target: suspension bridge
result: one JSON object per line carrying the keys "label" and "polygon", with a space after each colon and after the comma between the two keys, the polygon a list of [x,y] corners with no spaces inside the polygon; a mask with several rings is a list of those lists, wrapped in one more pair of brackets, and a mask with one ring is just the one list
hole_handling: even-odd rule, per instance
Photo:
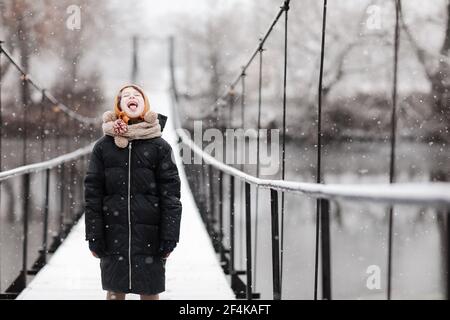
{"label": "suspension bridge", "polygon": [[[315,215],[313,256],[308,258],[313,266],[311,299],[332,299],[333,277],[332,233],[330,229],[330,211],[334,202],[374,203],[386,206],[388,222],[386,252],[386,287],[381,298],[392,299],[393,277],[392,271],[395,211],[398,205],[404,205],[429,208],[447,216],[450,209],[450,185],[446,183],[395,183],[395,175],[399,32],[400,1],[395,1],[396,18],[394,42],[389,179],[388,184],[366,184],[362,185],[324,184],[322,171],[322,111],[323,67],[326,47],[327,1],[323,1],[323,12],[317,109],[317,140],[316,183],[286,180],[286,119],[288,56],[288,16],[291,3],[287,0],[282,4],[256,48],[227,90],[210,108],[228,111],[227,121],[233,118],[238,102],[243,128],[247,94],[246,79],[248,68],[256,63],[259,73],[257,130],[261,128],[262,84],[263,55],[266,43],[277,24],[282,24],[284,32],[284,48],[282,113],[281,178],[276,180],[265,179],[245,172],[242,167],[225,164],[206,152],[183,131],[179,115],[191,102],[178,92],[176,84],[173,37],[169,43],[171,84],[168,92],[155,93],[152,97],[157,112],[168,115],[168,123],[163,135],[177,151],[180,146],[191,152],[191,157],[203,159],[201,164],[184,164],[177,152],[176,160],[181,175],[183,212],[180,243],[167,262],[167,291],[160,296],[164,299],[256,299],[262,296],[255,283],[255,273],[267,265],[265,277],[270,279],[269,293],[263,295],[283,300],[285,281],[285,195],[300,197],[306,201],[313,199],[315,204],[311,213]],[[51,107],[56,116],[78,125],[79,138],[75,149],[61,136],[54,142],[61,154],[49,155],[32,164],[27,163],[25,142],[23,165],[0,172],[1,194],[1,210],[7,210],[4,201],[7,188],[14,188],[22,197],[20,204],[21,219],[11,229],[1,224],[1,239],[11,238],[15,243],[15,250],[8,251],[0,246],[0,298],[9,299],[103,299],[98,261],[91,256],[84,239],[83,210],[83,181],[93,142],[100,137],[100,119],[82,116],[59,101],[40,85],[21,67],[4,47],[0,45],[0,66],[3,58],[19,72],[24,84],[33,86],[42,95],[41,112]],[[271,228],[263,235],[269,238],[270,255],[262,264],[256,257],[258,246],[258,219],[267,213]],[[45,129],[64,133],[64,128],[40,128],[38,133],[43,150],[50,149],[45,143]],[[23,138],[27,139],[27,123],[25,115]],[[446,253],[447,273],[450,267],[450,254]],[[450,277],[447,277],[447,297],[450,293]],[[260,140],[259,134],[257,138],[258,157]],[[447,231],[447,243],[450,243],[450,232]],[[23,106],[31,102],[24,97]],[[0,121],[2,112],[0,95]],[[0,162],[6,157],[1,154]],[[58,147],[66,143],[66,148]]]}

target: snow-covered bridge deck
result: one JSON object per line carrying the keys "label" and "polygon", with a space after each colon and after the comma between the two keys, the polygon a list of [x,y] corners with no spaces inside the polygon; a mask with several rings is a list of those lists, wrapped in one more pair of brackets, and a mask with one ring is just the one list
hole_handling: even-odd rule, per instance
{"label": "snow-covered bridge deck", "polygon": [[[234,299],[235,297],[219,263],[189,188],[180,157],[176,158],[181,178],[183,211],[181,226],[180,242],[168,260],[166,266],[166,291],[160,295],[161,299]],[[35,277],[16,299],[105,299],[106,294],[101,287],[99,261],[90,254],[84,236],[84,217],[73,228],[69,235],[44,267]],[[163,93],[155,95],[149,94],[155,110],[169,116],[163,136],[167,140],[174,146],[176,141],[174,128],[169,108],[170,104],[169,97]],[[128,295],[127,299],[138,299],[138,295]]]}

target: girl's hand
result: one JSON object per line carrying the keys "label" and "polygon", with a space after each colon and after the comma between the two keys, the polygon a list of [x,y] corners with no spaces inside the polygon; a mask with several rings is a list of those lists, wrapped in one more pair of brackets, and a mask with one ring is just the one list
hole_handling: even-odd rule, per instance
{"label": "girl's hand", "polygon": [[115,133],[118,134],[122,134],[127,132],[128,128],[127,124],[121,119],[117,119],[114,123],[113,128]]}
{"label": "girl's hand", "polygon": [[163,259],[167,259],[171,253],[177,245],[177,243],[176,241],[166,240],[161,240],[160,247],[160,249],[159,250]]}
{"label": "girl's hand", "polygon": [[96,258],[100,258],[103,256],[105,256],[105,245],[103,240],[98,239],[96,240],[90,240],[89,243],[89,248],[91,252],[92,255]]}

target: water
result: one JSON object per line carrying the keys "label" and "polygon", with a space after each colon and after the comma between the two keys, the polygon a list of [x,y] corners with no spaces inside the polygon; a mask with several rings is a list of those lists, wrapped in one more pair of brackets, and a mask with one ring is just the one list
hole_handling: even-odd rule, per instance
{"label": "water", "polygon": [[[387,222],[388,206],[379,204],[344,201],[332,201],[331,209],[332,298],[337,299],[386,299],[386,292],[388,227]],[[444,251],[446,238],[442,212],[439,216],[436,209],[417,206],[398,205],[394,209],[394,230],[392,298],[417,299],[444,298],[446,280]],[[315,200],[303,195],[285,194],[284,238],[283,299],[312,299],[314,290],[315,218]],[[381,142],[332,143],[323,149],[323,175],[325,183],[387,183],[389,179],[389,144]],[[397,149],[396,181],[430,182],[435,176],[450,177],[450,150],[444,145],[400,142]],[[258,200],[258,235],[256,259],[256,292],[261,293],[262,298],[272,299],[272,281],[270,225],[270,194],[268,190],[260,189]],[[315,168],[316,154],[315,149],[290,142],[287,146],[286,176],[287,180],[315,182]],[[236,232],[237,270],[245,270],[244,204],[237,201]],[[380,268],[381,288],[369,290],[366,283],[369,276],[368,267],[374,265]],[[252,235],[255,240],[255,212],[256,200],[252,196]],[[225,198],[225,228],[228,230],[229,205]],[[256,174],[255,166],[245,166],[245,172]],[[225,176],[225,193],[229,193],[228,180]],[[279,174],[265,178],[280,178]],[[224,240],[229,243],[228,232]],[[252,195],[256,192],[252,186]]]}

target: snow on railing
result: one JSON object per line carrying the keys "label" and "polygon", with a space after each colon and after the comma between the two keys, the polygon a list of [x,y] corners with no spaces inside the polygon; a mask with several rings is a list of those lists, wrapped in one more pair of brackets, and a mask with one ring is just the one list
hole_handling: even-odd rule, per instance
{"label": "snow on railing", "polygon": [[87,146],[49,160],[42,162],[26,165],[2,172],[0,172],[0,181],[2,181],[14,177],[23,175],[29,173],[31,173],[53,168],[59,165],[69,161],[77,159],[90,153],[95,143],[93,142]]}
{"label": "snow on railing", "polygon": [[[205,152],[198,146],[181,130],[176,130],[178,136],[184,144],[188,146],[192,151],[201,157],[210,165],[223,172],[262,188],[266,188],[295,193],[300,193],[317,198],[335,199],[337,198],[355,201],[370,201],[388,203],[419,204],[436,205],[450,205],[450,183],[406,183],[384,184],[321,184],[290,181],[263,179],[253,176],[219,161]],[[178,103],[173,98],[173,104]]]}

